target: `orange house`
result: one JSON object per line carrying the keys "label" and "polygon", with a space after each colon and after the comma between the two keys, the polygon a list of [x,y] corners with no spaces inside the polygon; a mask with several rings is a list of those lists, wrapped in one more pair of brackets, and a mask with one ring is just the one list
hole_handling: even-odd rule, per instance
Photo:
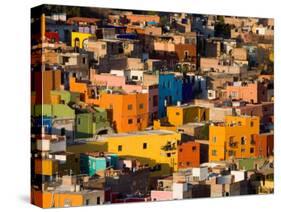
{"label": "orange house", "polygon": [[100,107],[104,109],[108,109],[110,112],[110,116],[113,127],[117,132],[129,132],[143,130],[148,126],[148,119],[149,115],[148,106],[148,93],[130,93],[126,94],[114,93],[110,94],[106,93],[100,94],[100,98],[95,100],[95,104]]}
{"label": "orange house", "polygon": [[91,89],[91,88],[87,83],[83,82],[77,82],[76,79],[77,78],[71,77],[69,79],[69,89],[71,92],[75,92],[80,93],[80,100],[88,104],[93,104],[95,99],[90,97],[93,96],[94,92],[94,89]]}
{"label": "orange house", "polygon": [[51,96],[50,91],[53,90],[61,90],[61,71],[59,70],[54,71],[52,70],[47,70],[45,71],[35,71],[31,73],[31,90],[34,91],[32,99],[32,103],[39,104],[51,104]]}
{"label": "orange house", "polygon": [[69,207],[82,206],[83,204],[83,196],[82,194],[78,192],[74,193],[66,193],[68,192],[63,193],[59,193],[43,192],[39,190],[32,189],[31,192],[31,203],[42,208],[62,207]]}
{"label": "orange house", "polygon": [[268,157],[273,155],[274,145],[273,133],[263,133],[265,134],[260,134],[254,135],[254,140],[256,147],[256,157]]}
{"label": "orange house", "polygon": [[200,143],[197,143],[193,141],[188,141],[190,142],[183,143],[179,146],[178,147],[178,167],[179,169],[182,168],[199,167],[200,165]]}

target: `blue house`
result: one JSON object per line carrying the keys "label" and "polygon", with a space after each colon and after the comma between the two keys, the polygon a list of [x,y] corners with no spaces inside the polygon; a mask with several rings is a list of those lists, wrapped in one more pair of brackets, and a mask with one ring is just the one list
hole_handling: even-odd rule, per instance
{"label": "blue house", "polygon": [[171,105],[175,105],[179,102],[180,104],[190,102],[193,98],[193,86],[192,81],[187,78],[184,76],[177,76],[176,77],[174,73],[160,73],[159,76],[159,106],[158,104],[159,112],[159,118],[162,118],[166,116],[166,107]]}
{"label": "blue house", "polygon": [[45,133],[50,134],[51,134],[52,130],[52,122],[53,118],[51,117],[45,116],[42,116],[34,118],[32,126],[32,133],[39,134],[41,134],[41,128],[44,127]]}
{"label": "blue house", "polygon": [[81,154],[80,157],[80,170],[82,174],[86,174],[90,176],[96,175],[95,174],[99,171],[101,171],[106,169],[106,158],[104,157],[100,157],[94,156],[89,153],[90,154]]}

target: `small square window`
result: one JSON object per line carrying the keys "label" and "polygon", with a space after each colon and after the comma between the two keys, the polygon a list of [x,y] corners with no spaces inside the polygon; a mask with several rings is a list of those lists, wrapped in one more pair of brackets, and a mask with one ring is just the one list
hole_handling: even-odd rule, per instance
{"label": "small square window", "polygon": [[178,112],[176,112],[176,115],[179,116],[181,114]]}
{"label": "small square window", "polygon": [[167,153],[167,157],[171,157],[171,153]]}
{"label": "small square window", "polygon": [[253,154],[254,152],[254,148],[250,148],[250,153]]}
{"label": "small square window", "polygon": [[192,149],[193,152],[196,151],[196,146],[193,146]]}
{"label": "small square window", "polygon": [[141,109],[145,108],[144,107],[144,104],[140,104],[139,107]]}
{"label": "small square window", "polygon": [[137,123],[140,123],[141,121],[141,119],[139,117],[137,120]]}
{"label": "small square window", "polygon": [[128,110],[132,110],[133,108],[132,104],[128,104]]}
{"label": "small square window", "polygon": [[133,123],[133,119],[128,119],[128,124],[132,124]]}

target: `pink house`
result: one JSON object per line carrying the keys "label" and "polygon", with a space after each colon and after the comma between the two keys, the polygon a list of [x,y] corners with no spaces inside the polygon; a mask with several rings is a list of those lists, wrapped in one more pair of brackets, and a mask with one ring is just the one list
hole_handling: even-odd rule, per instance
{"label": "pink house", "polygon": [[163,201],[172,200],[173,198],[173,192],[171,191],[165,191],[151,190],[151,200],[154,201]]}
{"label": "pink house", "polygon": [[255,82],[235,82],[231,85],[228,85],[226,88],[226,98],[230,98],[238,100],[240,99],[246,101],[250,103],[255,103],[266,102],[268,98],[267,97],[267,85],[264,83],[262,83],[257,81]]}
{"label": "pink house", "polygon": [[153,121],[153,120],[158,119],[158,102],[159,94],[158,85],[149,85],[142,91],[149,94],[148,97],[149,98],[148,101],[149,107],[148,105],[149,111],[149,121],[152,125]]}
{"label": "pink house", "polygon": [[118,76],[110,74],[105,73],[99,74],[92,73],[91,76],[91,80],[94,85],[97,85],[111,87],[119,87],[123,89],[126,93],[138,92],[141,93],[142,91],[142,85],[134,85],[126,84],[126,78],[123,76]]}

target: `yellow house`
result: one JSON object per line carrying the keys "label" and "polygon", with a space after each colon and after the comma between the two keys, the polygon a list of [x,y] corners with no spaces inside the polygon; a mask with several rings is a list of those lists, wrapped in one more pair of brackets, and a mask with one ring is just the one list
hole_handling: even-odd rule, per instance
{"label": "yellow house", "polygon": [[259,117],[253,116],[226,116],[224,124],[218,124],[210,125],[209,132],[209,161],[214,161],[227,160],[233,158],[246,158],[255,157],[256,146],[254,140],[254,135],[259,133],[260,120]]}
{"label": "yellow house", "polygon": [[177,147],[178,143],[181,139],[181,134],[176,132],[165,130],[151,130],[149,131],[142,131],[127,133],[123,133],[104,136],[101,141],[91,142],[87,142],[86,144],[74,145],[68,147],[67,151],[78,153],[100,151],[115,153],[121,156],[126,156],[137,159],[142,163],[147,165],[152,169],[151,176],[161,176],[168,175],[177,170]]}
{"label": "yellow house", "polygon": [[162,176],[171,174],[173,171],[177,171],[178,166],[177,161],[178,160],[177,147],[178,142],[181,140],[181,134],[172,131],[162,130],[151,130],[147,131],[131,133],[117,134],[105,137],[105,141],[107,144],[107,148],[108,152],[115,153],[121,156],[127,156],[132,157],[138,159],[141,163],[146,164],[152,169],[151,176]]}
{"label": "yellow house", "polygon": [[44,175],[52,176],[53,175],[57,172],[58,172],[58,162],[57,160],[47,159],[35,159],[35,174]]}
{"label": "yellow house", "polygon": [[168,122],[171,124],[176,126],[177,127],[190,122],[200,122],[209,120],[209,109],[203,107],[191,105],[182,105],[178,106],[171,106],[167,107],[167,114]]}
{"label": "yellow house", "polygon": [[95,36],[92,34],[88,33],[76,32],[72,32],[71,37],[71,46],[73,47],[77,47],[87,49],[88,47],[88,40],[89,38]]}

